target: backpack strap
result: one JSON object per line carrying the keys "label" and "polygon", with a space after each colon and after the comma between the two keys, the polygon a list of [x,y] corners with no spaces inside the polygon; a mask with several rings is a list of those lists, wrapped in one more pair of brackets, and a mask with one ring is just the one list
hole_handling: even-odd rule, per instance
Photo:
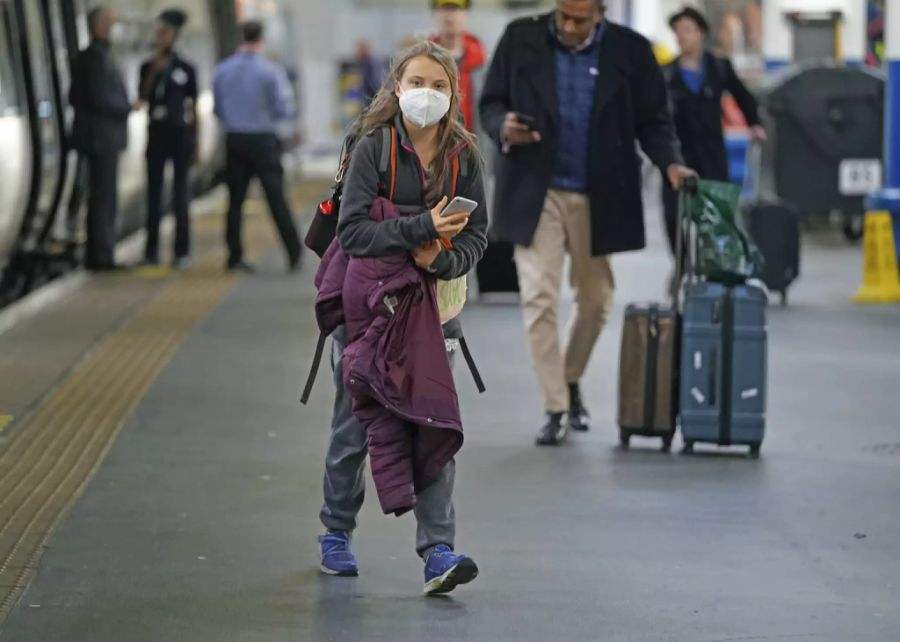
{"label": "backpack strap", "polygon": [[390,128],[386,127],[381,127],[382,143],[378,170],[380,176],[385,177],[387,190],[387,196],[389,200],[393,200],[395,190],[397,167],[396,128],[392,126]]}
{"label": "backpack strap", "polygon": [[[460,154],[457,154],[453,157],[450,178],[450,184],[449,197],[451,201],[457,194],[458,184],[458,180],[461,173],[461,166],[466,164],[461,163],[459,158]],[[443,238],[439,240],[443,247],[448,250],[453,249],[452,241]],[[462,170],[464,173],[465,169]]]}
{"label": "backpack strap", "polygon": [[484,393],[486,389],[485,385],[476,365],[473,357],[466,341],[464,337],[460,337],[459,340],[460,347],[464,358],[471,373],[479,393]]}
{"label": "backpack strap", "polygon": [[302,393],[300,401],[304,406],[308,403],[313,387],[322,359],[326,342],[326,334],[320,331],[315,352],[315,353],[306,384]]}
{"label": "backpack strap", "polygon": [[379,165],[378,168],[379,174],[386,174],[390,165],[391,145],[391,130],[386,127],[381,127],[380,129],[382,141],[381,141]]}

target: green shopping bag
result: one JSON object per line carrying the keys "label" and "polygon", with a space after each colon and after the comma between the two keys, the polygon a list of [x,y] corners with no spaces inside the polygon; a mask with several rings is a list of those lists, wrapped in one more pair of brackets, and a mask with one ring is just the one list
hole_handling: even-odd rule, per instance
{"label": "green shopping bag", "polygon": [[760,251],[738,221],[737,216],[741,187],[736,184],[699,179],[697,190],[690,202],[689,215],[695,226],[697,238],[696,272],[708,279],[734,285],[761,274],[764,260]]}

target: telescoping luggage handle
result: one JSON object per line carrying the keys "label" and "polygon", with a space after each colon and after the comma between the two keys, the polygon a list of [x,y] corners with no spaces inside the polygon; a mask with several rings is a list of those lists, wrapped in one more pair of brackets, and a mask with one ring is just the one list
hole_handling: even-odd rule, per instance
{"label": "telescoping luggage handle", "polygon": [[685,266],[687,262],[687,275],[691,278],[695,273],[693,268],[697,250],[695,246],[694,257],[689,250],[685,248],[686,235],[692,238],[690,222],[690,208],[698,188],[698,178],[691,176],[683,179],[678,194],[678,201],[676,231],[676,265],[675,282],[677,286],[675,305],[676,309],[680,309],[681,286],[685,276]]}

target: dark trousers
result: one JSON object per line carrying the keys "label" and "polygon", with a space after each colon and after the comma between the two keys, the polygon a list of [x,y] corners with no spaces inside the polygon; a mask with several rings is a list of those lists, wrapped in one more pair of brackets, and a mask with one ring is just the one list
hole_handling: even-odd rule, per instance
{"label": "dark trousers", "polygon": [[118,152],[87,155],[89,186],[87,221],[87,242],[85,258],[85,266],[90,269],[110,267],[114,264],[114,254],[116,235]]}
{"label": "dark trousers", "polygon": [[233,265],[243,260],[243,253],[241,229],[242,225],[242,208],[251,179],[255,176],[259,178],[271,213],[287,252],[289,261],[293,263],[299,258],[301,250],[300,240],[284,192],[284,173],[282,168],[280,143],[274,134],[254,134],[232,133],[227,135],[227,178],[230,200],[227,221],[226,239],[229,252],[228,264]]}
{"label": "dark trousers", "polygon": [[163,209],[163,201],[164,175],[166,163],[171,160],[173,167],[173,192],[172,207],[176,222],[174,254],[176,259],[187,257],[190,251],[190,230],[188,182],[192,145],[181,128],[173,130],[168,129],[155,131],[151,128],[147,154],[147,206],[145,259],[156,263],[159,257],[159,230]]}

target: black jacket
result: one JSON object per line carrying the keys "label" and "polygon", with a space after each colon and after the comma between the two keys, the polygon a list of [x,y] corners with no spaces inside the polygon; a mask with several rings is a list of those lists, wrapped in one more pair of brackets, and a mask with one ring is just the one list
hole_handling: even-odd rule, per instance
{"label": "black jacket", "polygon": [[708,52],[703,56],[704,83],[699,94],[692,93],[684,83],[677,60],[666,66],[664,72],[672,103],[675,125],[686,163],[704,178],[715,180],[728,180],[729,172],[722,128],[722,95],[727,91],[734,97],[749,124],[756,125],[760,123],[756,101],[737,76],[732,65],[727,59],[719,58]]}
{"label": "black jacket", "polygon": [[[648,40],[625,27],[608,23],[598,51],[598,76],[595,90],[588,158],[589,195],[591,204],[593,254],[597,256],[641,248],[645,245],[640,166],[635,140],[656,165],[663,169],[681,160],[668,106],[665,84]],[[532,242],[552,179],[559,137],[559,122],[555,76],[555,47],[550,30],[553,13],[517,20],[508,26],[498,46],[488,72],[479,107],[483,126],[500,148],[501,127],[507,112],[516,111],[532,116],[543,139],[539,144],[513,147],[508,153],[500,153],[496,166],[496,194],[492,230],[497,239],[528,246]]]}
{"label": "black jacket", "polygon": [[[410,251],[439,237],[432,220],[430,210],[436,203],[425,203],[422,167],[399,117],[395,120],[397,160],[393,202],[406,217],[377,223],[369,218],[371,206],[376,197],[385,194],[378,168],[381,154],[382,135],[376,131],[363,136],[354,146],[344,184],[338,224],[338,239],[342,249],[351,257],[375,257]],[[481,165],[473,154],[463,148],[459,162],[468,164],[466,175],[461,172],[458,180],[456,194],[479,203],[466,227],[452,242],[452,249],[441,252],[432,267],[437,279],[448,280],[460,277],[472,270],[480,259],[487,245],[487,214]],[[458,336],[455,322],[452,327],[445,327],[445,336]]]}
{"label": "black jacket", "polygon": [[154,71],[154,59],[148,60],[141,65],[139,76],[139,97],[148,103],[150,128],[165,126],[182,129],[186,128],[193,129],[195,125],[198,90],[195,67],[175,53],[168,64],[162,71]]}
{"label": "black jacket", "polygon": [[131,108],[122,75],[109,52],[108,46],[95,41],[78,55],[74,64],[69,99],[75,113],[71,142],[74,148],[83,153],[92,154],[119,153],[127,147],[127,121]]}

